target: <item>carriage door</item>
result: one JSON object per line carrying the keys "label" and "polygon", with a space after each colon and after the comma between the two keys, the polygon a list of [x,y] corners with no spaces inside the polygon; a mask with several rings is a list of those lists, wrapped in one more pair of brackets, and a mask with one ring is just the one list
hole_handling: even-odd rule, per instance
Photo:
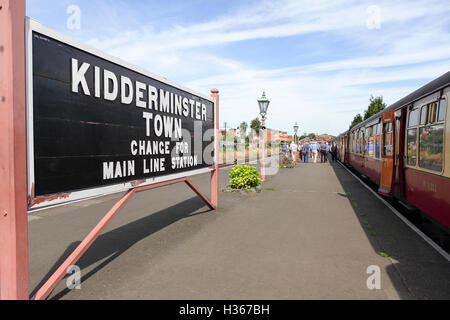
{"label": "carriage door", "polygon": [[342,148],[341,146],[342,154],[341,161],[347,163],[347,153],[348,137],[346,133],[342,138]]}
{"label": "carriage door", "polygon": [[382,135],[382,168],[380,186],[378,192],[383,195],[392,196],[393,187],[395,174],[395,162],[394,147],[395,139],[394,135],[395,119],[395,115],[393,111],[387,111],[382,114],[382,124],[383,128]]}
{"label": "carriage door", "polygon": [[404,148],[404,133],[406,114],[406,108],[404,108],[395,112],[394,138],[395,142],[394,148],[395,160],[395,177],[393,194],[398,197],[404,196],[403,170],[404,168],[403,164]]}

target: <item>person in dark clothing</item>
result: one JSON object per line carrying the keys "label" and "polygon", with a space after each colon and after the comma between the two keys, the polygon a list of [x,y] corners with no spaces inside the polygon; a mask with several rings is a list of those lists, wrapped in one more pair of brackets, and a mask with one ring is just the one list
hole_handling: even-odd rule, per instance
{"label": "person in dark clothing", "polygon": [[337,146],[336,142],[333,142],[332,147],[331,145],[331,150],[332,160],[334,163],[337,159]]}

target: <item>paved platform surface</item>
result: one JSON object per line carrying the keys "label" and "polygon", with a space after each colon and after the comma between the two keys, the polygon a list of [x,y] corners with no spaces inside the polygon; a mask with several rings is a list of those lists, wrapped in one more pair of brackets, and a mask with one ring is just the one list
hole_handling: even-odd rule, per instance
{"label": "paved platform surface", "polygon": [[[281,169],[277,175],[269,176],[263,187],[269,189],[257,194],[220,193],[220,210],[211,211],[184,183],[137,194],[118,215],[78,264],[82,270],[83,280],[81,290],[67,291],[64,279],[51,295],[51,299],[450,299],[450,264],[399,219],[366,189],[338,164],[302,164],[292,169]],[[121,195],[114,195],[40,212],[30,219],[30,285],[33,291],[74,248]],[[367,268],[372,265],[379,266],[381,273],[381,290],[367,289]],[[209,175],[193,177],[193,181],[208,195]],[[222,169],[220,176],[222,189],[226,186],[228,169]],[[386,252],[391,258],[381,257],[378,252]]]}

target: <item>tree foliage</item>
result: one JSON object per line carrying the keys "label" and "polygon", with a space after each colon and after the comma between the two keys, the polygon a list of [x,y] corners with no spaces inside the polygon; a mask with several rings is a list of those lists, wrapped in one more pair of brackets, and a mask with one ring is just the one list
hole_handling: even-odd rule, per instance
{"label": "tree foliage", "polygon": [[350,125],[350,129],[351,128],[355,126],[363,121],[368,119],[372,116],[385,109],[387,105],[383,102],[383,98],[382,96],[374,97],[371,95],[370,99],[370,103],[368,107],[364,112],[364,116],[363,118],[361,114],[357,114]]}
{"label": "tree foliage", "polygon": [[259,136],[259,134],[261,127],[261,123],[259,119],[257,118],[256,118],[251,121],[251,123],[250,128],[254,131],[255,131],[258,136]]}
{"label": "tree foliage", "polygon": [[314,133],[309,133],[309,134],[306,132],[304,132],[300,137],[299,135],[298,140],[301,140],[305,138],[314,139],[316,138],[316,134]]}
{"label": "tree foliage", "polygon": [[243,139],[246,135],[247,130],[248,126],[248,125],[244,120],[239,126],[240,134]]}
{"label": "tree foliage", "polygon": [[298,139],[301,140],[307,137],[308,136],[307,132],[304,132],[301,136],[300,135]]}
{"label": "tree foliage", "polygon": [[357,114],[354,118],[350,126],[350,128],[354,127],[355,126],[363,121],[363,119],[361,115],[362,114]]}
{"label": "tree foliage", "polygon": [[381,96],[375,97],[371,96],[370,99],[370,103],[367,110],[365,110],[364,116],[364,120],[366,120],[370,118],[372,116],[385,109],[386,108],[386,104],[383,101],[383,97]]}

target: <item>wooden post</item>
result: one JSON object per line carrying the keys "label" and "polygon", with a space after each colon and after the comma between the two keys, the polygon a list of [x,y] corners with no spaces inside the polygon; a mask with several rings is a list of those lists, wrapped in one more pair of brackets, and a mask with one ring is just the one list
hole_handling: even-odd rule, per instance
{"label": "wooden post", "polygon": [[25,64],[25,0],[0,0],[0,295],[1,299],[29,299],[28,276],[28,230],[27,207],[27,177],[26,142],[26,87]]}
{"label": "wooden post", "polygon": [[214,161],[213,170],[211,173],[210,189],[211,187],[210,196],[211,202],[216,210],[219,206],[219,147],[219,89],[211,89],[211,97],[215,99],[215,108],[214,112],[215,118],[214,126],[215,132],[215,140]]}

